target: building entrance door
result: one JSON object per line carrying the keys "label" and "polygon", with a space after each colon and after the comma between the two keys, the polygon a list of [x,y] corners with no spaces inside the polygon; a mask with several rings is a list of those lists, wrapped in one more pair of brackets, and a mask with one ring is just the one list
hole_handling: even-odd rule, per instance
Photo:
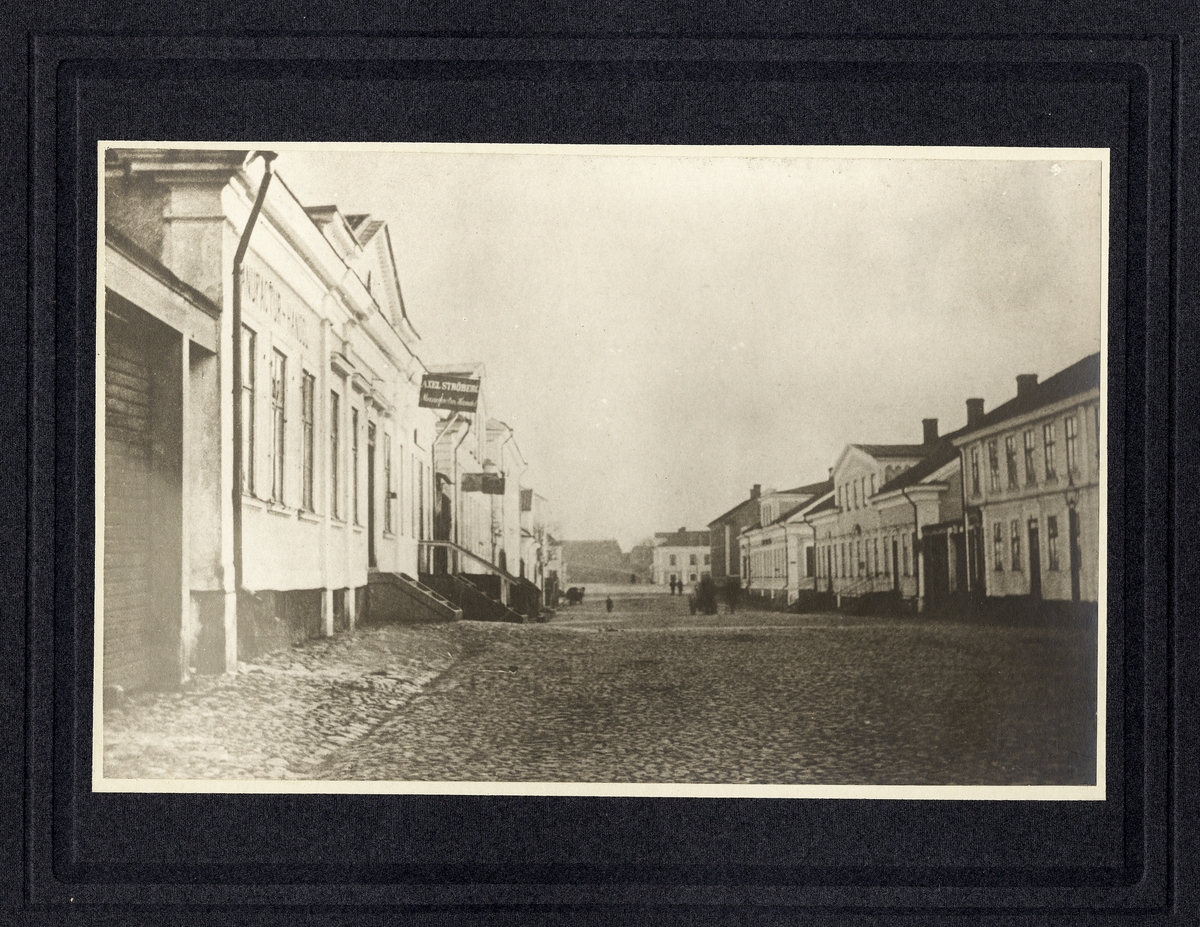
{"label": "building entrance door", "polygon": [[892,545],[891,559],[892,569],[893,591],[898,595],[900,591],[899,547],[895,538],[892,538]]}
{"label": "building entrance door", "polygon": [[1038,522],[1037,518],[1031,518],[1028,523],[1029,547],[1030,594],[1033,599],[1041,599],[1042,593],[1040,567],[1040,552]]}
{"label": "building entrance door", "polygon": [[105,481],[103,607],[104,685],[128,688],[178,684],[181,673],[179,658],[182,615],[182,357],[180,336],[142,310],[109,293],[105,313],[105,443],[104,476]]}
{"label": "building entrance door", "polygon": [[1079,517],[1076,510],[1072,507],[1069,511],[1069,549],[1071,580],[1072,602],[1080,602],[1080,563],[1079,536],[1080,532]]}
{"label": "building entrance door", "polygon": [[947,547],[947,536],[940,532],[924,536],[924,544],[923,548],[925,573],[925,595],[928,605],[940,605],[945,599],[949,590],[949,553]]}
{"label": "building entrance door", "polygon": [[972,598],[976,601],[981,601],[986,595],[986,578],[983,530],[981,525],[977,523],[978,515],[973,513],[970,518],[971,522],[967,532],[967,571],[968,587]]}
{"label": "building entrance door", "polygon": [[371,569],[377,567],[376,535],[375,463],[376,441],[376,427],[374,423],[368,423],[367,458],[367,517],[368,539],[368,564]]}

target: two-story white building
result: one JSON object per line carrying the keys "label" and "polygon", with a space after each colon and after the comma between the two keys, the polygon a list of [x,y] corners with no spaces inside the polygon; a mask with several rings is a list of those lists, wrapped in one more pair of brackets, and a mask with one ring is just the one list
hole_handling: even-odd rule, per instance
{"label": "two-story white building", "polygon": [[[423,365],[401,293],[387,226],[366,216],[343,216],[333,207],[305,208],[270,168],[271,152],[127,148],[106,152],[104,293],[102,307],[104,417],[97,423],[107,451],[100,469],[104,558],[101,588],[105,683],[125,687],[177,683],[195,670],[233,669],[238,661],[298,639],[351,627],[368,606],[374,576],[417,573],[420,541],[431,531],[434,414],[417,406]],[[439,606],[411,589],[410,608]]]}
{"label": "two-story white building", "polygon": [[1100,585],[1103,440],[1100,404],[1100,354],[1092,354],[1040,383],[1034,374],[1017,376],[1017,395],[954,439],[963,471],[968,582],[974,596],[990,600],[1057,602],[1075,614],[1095,614]]}
{"label": "two-story white building", "polygon": [[710,535],[708,531],[689,531],[684,527],[675,532],[656,532],[652,566],[652,583],[669,586],[672,582],[687,585],[695,584],[703,577],[711,574],[711,558]]}
{"label": "two-story white building", "polygon": [[871,500],[880,488],[920,462],[932,452],[937,442],[937,420],[927,419],[924,423],[924,443],[912,445],[849,444],[844,448],[832,470],[834,505],[809,516],[816,532],[818,584],[821,589],[838,597],[857,599],[869,594],[892,590],[894,577],[911,578],[916,565],[912,532],[883,518]]}
{"label": "two-story white building", "polygon": [[768,490],[758,497],[758,520],[741,531],[739,542],[744,594],[789,604],[795,602],[803,590],[816,590],[816,533],[808,515],[816,505],[833,494],[833,482],[829,480],[779,492]]}

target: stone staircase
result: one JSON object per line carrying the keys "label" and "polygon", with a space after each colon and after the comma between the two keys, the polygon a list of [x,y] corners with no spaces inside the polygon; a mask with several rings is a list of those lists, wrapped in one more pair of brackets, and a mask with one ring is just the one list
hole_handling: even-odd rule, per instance
{"label": "stone staircase", "polygon": [[497,621],[515,623],[525,623],[530,620],[527,616],[510,608],[468,579],[469,574],[450,574],[422,574],[422,582],[432,588],[459,609],[466,620],[485,621]]}
{"label": "stone staircase", "polygon": [[452,601],[435,589],[406,574],[381,571],[374,571],[368,575],[371,622],[387,622],[408,623],[454,621],[463,619],[463,610]]}

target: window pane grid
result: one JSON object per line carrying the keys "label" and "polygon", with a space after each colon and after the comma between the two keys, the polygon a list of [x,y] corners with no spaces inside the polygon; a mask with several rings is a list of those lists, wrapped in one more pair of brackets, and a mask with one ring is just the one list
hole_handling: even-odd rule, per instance
{"label": "window pane grid", "polygon": [[241,486],[243,492],[254,494],[255,488],[254,472],[255,468],[254,440],[255,434],[255,379],[256,337],[255,332],[244,325],[242,331],[242,354],[241,425],[242,457]]}
{"label": "window pane grid", "polygon": [[283,503],[284,498],[286,408],[285,410],[286,377],[286,357],[276,349],[273,355],[272,380],[272,501]]}
{"label": "window pane grid", "polygon": [[312,374],[305,372],[302,377],[302,426],[303,434],[302,457],[302,477],[303,481],[302,506],[307,511],[314,511],[314,456],[315,452],[314,405],[315,378]]}

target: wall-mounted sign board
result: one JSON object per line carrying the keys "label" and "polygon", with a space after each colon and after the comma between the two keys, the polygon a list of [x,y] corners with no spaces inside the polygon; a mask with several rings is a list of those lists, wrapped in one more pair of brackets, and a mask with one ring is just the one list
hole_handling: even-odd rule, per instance
{"label": "wall-mounted sign board", "polygon": [[422,379],[419,400],[419,407],[460,412],[476,413],[481,379],[455,375],[437,374],[425,374]]}

